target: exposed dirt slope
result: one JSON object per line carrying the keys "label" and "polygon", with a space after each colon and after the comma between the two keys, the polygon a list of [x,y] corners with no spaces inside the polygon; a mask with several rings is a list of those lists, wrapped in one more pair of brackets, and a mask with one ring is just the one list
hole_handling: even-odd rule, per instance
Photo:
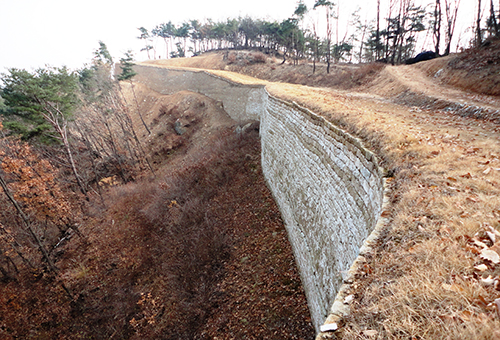
{"label": "exposed dirt slope", "polygon": [[[230,256],[223,263],[216,286],[203,288],[212,293],[208,296],[210,309],[197,311],[204,325],[192,324],[186,326],[198,328],[193,330],[194,338],[234,339],[240,337],[247,339],[313,339],[314,333],[300,279],[282,221],[272,196],[265,184],[260,166],[260,149],[258,139],[258,124],[254,124],[250,130],[238,137],[244,140],[251,138],[253,143],[242,142],[243,159],[233,158],[232,162],[239,171],[228,178],[224,169],[206,167],[204,171],[215,176],[223,184],[209,201],[205,209],[206,216],[215,215],[219,232],[227,236]],[[147,144],[147,153],[152,161],[159,179],[174,178],[194,167],[199,167],[198,163],[206,157],[229,137],[234,139],[236,124],[216,101],[197,93],[183,91],[170,95],[162,95],[141,84],[134,84],[137,101],[145,121],[150,128],[149,135],[136,116],[135,125]],[[152,285],[144,288],[156,293],[156,298],[163,298],[165,287]],[[143,327],[145,338],[153,338],[159,329]],[[159,317],[155,322],[162,326],[169,323]],[[187,203],[177,202],[179,209],[186,209]],[[222,156],[215,164],[221,166],[226,162]],[[133,97],[130,86],[124,84],[126,92]],[[178,304],[185,304],[186,300],[179,300]],[[196,322],[200,320],[186,320],[183,322]],[[161,235],[161,231],[156,230],[154,234]],[[154,203],[144,202],[146,206]]]}
{"label": "exposed dirt slope", "polygon": [[[133,89],[130,83],[122,83],[122,90],[128,101],[135,127],[140,139],[147,145],[147,154],[156,169],[162,173],[169,170],[170,164],[175,163],[175,167],[188,163],[193,156],[203,153],[203,149],[207,147],[213,136],[222,135],[227,129],[234,129],[235,123],[227,114],[219,104],[207,97],[193,92],[183,91],[170,95],[161,94],[140,83],[133,83]],[[143,120],[151,132],[149,135],[137,112],[141,112]],[[176,125],[178,130],[181,134],[176,133]],[[174,163],[171,158],[177,158]]]}

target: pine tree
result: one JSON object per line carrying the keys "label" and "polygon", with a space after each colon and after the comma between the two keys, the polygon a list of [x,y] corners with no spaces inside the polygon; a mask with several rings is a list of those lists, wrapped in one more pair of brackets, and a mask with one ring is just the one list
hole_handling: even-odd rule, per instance
{"label": "pine tree", "polygon": [[131,80],[137,73],[133,70],[134,62],[132,51],[128,50],[130,51],[125,52],[125,57],[121,58],[120,61],[120,67],[122,71],[120,75],[118,76],[118,80],[122,81],[127,80]]}
{"label": "pine tree", "polygon": [[87,196],[87,189],[78,173],[68,135],[68,124],[78,103],[77,92],[77,75],[69,71],[65,66],[61,68],[41,68],[32,73],[25,70],[9,69],[10,74],[3,75],[2,80],[4,85],[1,89],[1,94],[8,108],[4,112],[10,120],[4,125],[15,132],[21,133],[26,140],[36,136],[40,136],[46,140],[59,142],[63,145],[71,168],[82,193]]}

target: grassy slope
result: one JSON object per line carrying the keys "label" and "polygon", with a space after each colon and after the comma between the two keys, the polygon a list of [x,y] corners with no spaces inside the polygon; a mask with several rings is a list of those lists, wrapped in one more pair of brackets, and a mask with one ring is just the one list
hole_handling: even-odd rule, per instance
{"label": "grassy slope", "polygon": [[[489,250],[499,250],[497,232],[500,228],[500,154],[499,125],[486,121],[459,117],[445,109],[429,109],[416,103],[411,106],[396,105],[392,101],[399,93],[377,94],[366,92],[349,93],[337,90],[280,83],[267,83],[269,93],[285,99],[293,100],[311,109],[358,136],[381,157],[383,165],[394,175],[388,180],[392,207],[384,213],[391,221],[371,256],[367,256],[364,268],[357,276],[351,293],[356,297],[351,303],[352,313],[342,321],[344,326],[338,334],[345,339],[357,339],[364,337],[387,339],[413,338],[418,339],[458,338],[487,339],[498,338],[499,320],[495,301],[498,297],[500,266],[485,258]],[[467,82],[469,88],[480,81],[470,73]],[[231,79],[245,82],[244,77],[226,73]],[[498,107],[498,100],[488,96],[489,103]],[[451,68],[445,70],[450,74],[454,73]]]}

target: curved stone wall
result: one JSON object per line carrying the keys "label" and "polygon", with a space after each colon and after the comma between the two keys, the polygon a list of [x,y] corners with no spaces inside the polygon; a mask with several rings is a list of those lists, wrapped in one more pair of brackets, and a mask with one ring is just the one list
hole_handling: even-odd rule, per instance
{"label": "curved stone wall", "polygon": [[251,119],[259,119],[262,148],[262,168],[269,187],[281,211],[301,275],[314,325],[317,331],[332,311],[332,306],[348,272],[358,256],[361,248],[376,226],[382,210],[384,185],[382,173],[373,154],[365,149],[359,141],[312,112],[294,103],[289,103],[270,96],[263,86],[250,86],[238,84],[202,71],[173,70],[146,66],[137,66],[138,75],[137,80],[162,93],[171,93],[182,90],[191,90],[221,101],[230,116],[239,122]]}
{"label": "curved stone wall", "polygon": [[267,95],[263,86],[259,85],[242,85],[213,75],[203,71],[191,71],[144,66],[136,65],[135,68],[138,73],[134,80],[144,83],[157,92],[164,94],[172,94],[184,90],[201,93],[211,98],[222,102],[225,110],[235,121],[240,122],[252,119],[258,120],[267,100]]}

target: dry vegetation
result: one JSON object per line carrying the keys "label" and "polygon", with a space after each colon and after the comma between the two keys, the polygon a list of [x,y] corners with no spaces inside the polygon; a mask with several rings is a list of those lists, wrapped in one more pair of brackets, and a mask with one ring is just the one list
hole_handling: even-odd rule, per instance
{"label": "dry vegetation", "polygon": [[[93,191],[88,203],[68,200],[54,179],[54,170],[47,161],[36,163],[37,154],[24,145],[2,137],[2,168],[18,201],[29,200],[34,211],[28,210],[57,267],[55,273],[49,270],[23,229],[10,227],[20,223],[14,208],[2,194],[0,199],[3,209],[1,214],[0,237],[10,249],[2,249],[1,265],[10,272],[3,272],[0,284],[0,338],[75,339],[85,338],[138,339],[196,339],[244,337],[250,339],[312,339],[314,333],[300,279],[279,213],[261,173],[257,122],[240,134],[235,133],[235,124],[215,101],[196,93],[182,92],[169,96],[160,95],[136,83],[134,89],[139,107],[152,133],[148,135],[136,114],[134,124],[156,174],[155,180],[147,168],[142,174],[127,172],[136,179],[120,185],[120,175],[113,169],[106,172],[111,176],[101,180],[102,198]],[[13,252],[22,250],[28,263],[23,268]],[[131,84],[122,84],[124,95],[132,99]],[[79,221],[79,237],[68,226]],[[177,124],[184,130],[181,136],[175,130]],[[137,109],[133,100],[128,101],[133,111]],[[16,246],[17,241],[23,242],[22,249]],[[60,179],[70,175],[62,173]]]}
{"label": "dry vegetation", "polygon": [[[232,289],[241,289],[237,298],[246,299],[245,289],[257,283],[268,285],[292,276],[293,282],[299,282],[298,273],[289,269],[286,259],[292,251],[287,248],[287,254],[267,254],[268,248],[274,247],[276,242],[289,248],[277,210],[259,172],[257,132],[242,139],[231,132],[229,136],[222,137],[211,145],[211,152],[198,155],[197,161],[173,172],[153,183],[137,183],[113,189],[109,198],[111,213],[107,219],[89,227],[88,234],[93,235],[91,242],[98,251],[97,258],[88,260],[84,265],[90,272],[86,280],[79,280],[79,284],[86,283],[86,293],[81,302],[87,309],[90,299],[95,308],[108,310],[122,322],[121,326],[109,319],[105,334],[111,334],[111,327],[119,326],[119,338],[148,339],[177,339],[210,338],[222,329],[231,338],[238,335],[242,327],[239,316],[237,325],[232,325],[234,310],[215,312],[225,307],[227,299],[233,301],[232,290],[223,288],[230,279]],[[285,320],[295,330],[296,338],[305,338],[313,332],[309,321],[295,317],[308,312],[300,286],[280,286],[259,292],[270,300],[259,310],[260,320],[251,320],[253,326],[262,325],[265,338],[271,338],[284,321],[271,319],[276,312],[269,307],[272,303],[290,311]],[[254,281],[254,277],[234,279],[231,269],[248,260],[248,266],[252,266],[263,251],[277,268],[277,273],[265,273],[258,283]],[[245,248],[245,239],[275,233],[275,237],[250,249]],[[89,310],[85,315],[87,319],[86,326],[91,325],[93,320],[103,328],[99,310]],[[281,303],[280,297],[289,291],[294,297],[292,301]],[[108,249],[106,256],[100,255],[100,249]],[[278,266],[279,261],[285,261],[284,265]],[[217,319],[207,322],[214,315]],[[110,296],[116,297],[109,301]]]}
{"label": "dry vegetation", "polygon": [[[388,186],[392,206],[383,214],[390,220],[384,233],[358,273],[350,293],[356,298],[350,303],[351,313],[341,321],[342,329],[325,337],[349,339],[495,339],[500,337],[500,258],[500,232],[500,146],[498,116],[486,120],[459,117],[463,113],[453,103],[464,99],[474,101],[477,108],[497,112],[500,107],[498,97],[492,97],[499,84],[498,47],[496,43],[477,50],[412,66],[391,67],[390,73],[374,72],[375,77],[363,77],[358,92],[314,88],[282,83],[265,82],[270,93],[281,98],[295,101],[319,113],[360,138],[381,157],[382,165],[389,171]],[[427,79],[422,89],[391,75],[405,73],[408,79],[421,77],[420,69],[433,75],[440,69],[450,80],[441,81],[481,94],[477,95],[438,85],[437,80]],[[310,66],[276,65],[269,61],[272,71],[258,72],[258,65],[238,70],[247,74],[260,75],[268,81],[270,77],[262,74],[278,71],[286,82],[290,80],[287,69],[299,69]],[[245,77],[214,71],[235,80],[245,83]],[[401,100],[401,93],[415,92],[412,101]],[[439,102],[440,96],[446,96],[447,102]],[[341,88],[352,87],[348,80]]]}

